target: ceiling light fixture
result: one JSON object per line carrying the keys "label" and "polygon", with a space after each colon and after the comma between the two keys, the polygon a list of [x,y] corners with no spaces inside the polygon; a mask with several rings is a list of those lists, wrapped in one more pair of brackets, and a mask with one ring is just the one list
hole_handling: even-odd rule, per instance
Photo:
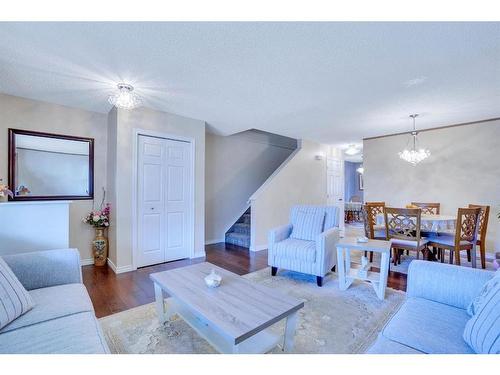
{"label": "ceiling light fixture", "polygon": [[360,150],[356,145],[352,144],[351,145],[350,144],[346,150],[345,149],[345,154],[352,156],[357,154],[361,151]]}
{"label": "ceiling light fixture", "polygon": [[108,100],[110,104],[114,105],[115,107],[124,109],[129,110],[135,108],[141,104],[141,99],[133,92],[134,88],[132,85],[124,83],[120,83],[117,85],[118,91],[109,96]]}
{"label": "ceiling light fixture", "polygon": [[[418,114],[413,114],[408,117],[413,118],[413,130],[411,133],[412,138],[408,142],[406,147],[403,151],[398,153],[400,158],[406,161],[415,166],[416,165],[431,155],[430,150],[423,148],[417,148],[418,144],[417,138],[418,132],[416,131],[415,120]],[[408,147],[408,143],[412,140],[412,147],[410,150]]]}

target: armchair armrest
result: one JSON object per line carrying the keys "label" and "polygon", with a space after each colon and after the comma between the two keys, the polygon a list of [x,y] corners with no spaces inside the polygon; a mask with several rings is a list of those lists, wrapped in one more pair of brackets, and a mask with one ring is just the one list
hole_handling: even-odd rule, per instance
{"label": "armchair armrest", "polygon": [[318,264],[318,274],[324,275],[331,270],[333,266],[337,265],[337,261],[336,244],[338,243],[340,235],[340,229],[335,227],[327,230],[323,232],[317,237],[316,242],[316,264]]}
{"label": "armchair armrest", "polygon": [[410,263],[408,274],[407,297],[419,297],[464,309],[466,309],[470,303],[480,292],[484,284],[493,276],[493,272],[470,268],[433,262],[415,260]]}
{"label": "armchair armrest", "polygon": [[77,249],[61,249],[9,255],[3,256],[3,258],[26,289],[29,290],[71,283],[82,283],[82,279],[79,253]]}

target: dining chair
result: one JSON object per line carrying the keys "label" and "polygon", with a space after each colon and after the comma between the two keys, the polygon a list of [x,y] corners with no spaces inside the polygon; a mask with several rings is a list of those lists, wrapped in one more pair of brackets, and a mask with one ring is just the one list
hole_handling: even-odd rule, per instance
{"label": "dining chair", "polygon": [[[386,240],[385,231],[385,226],[381,225],[377,225],[376,218],[378,214],[383,214],[385,202],[368,202],[363,205],[362,210],[362,215],[364,226],[365,232],[365,236],[370,239]],[[374,261],[373,260],[373,252],[370,252],[370,262]],[[365,251],[365,256],[367,255]]]}
{"label": "dining chair", "polygon": [[481,213],[481,208],[459,208],[457,214],[455,236],[443,236],[433,237],[429,242],[429,246],[432,246],[438,249],[438,255],[443,263],[444,261],[444,251],[449,249],[449,263],[453,265],[453,258],[455,258],[455,264],[460,265],[460,251],[464,250],[471,253],[472,268],[476,268],[476,248],[479,218]]}
{"label": "dining chair", "polygon": [[440,203],[431,203],[415,202],[411,202],[411,205],[422,209],[422,213],[424,214],[439,215],[440,213]]}
{"label": "dining chair", "polygon": [[[486,236],[488,224],[489,215],[490,211],[490,206],[486,205],[481,205],[469,204],[468,207],[471,208],[480,208],[481,212],[479,216],[478,225],[478,237],[476,240],[476,245],[479,246],[480,250],[481,265],[482,269],[486,269],[486,261],[485,257],[486,251]],[[470,250],[467,255],[470,262]]]}
{"label": "dining chair", "polygon": [[384,211],[384,215],[386,231],[386,238],[391,241],[391,248],[393,251],[393,259],[394,265],[401,264],[401,254],[403,250],[412,251],[416,251],[417,255],[417,259],[419,259],[420,252],[424,252],[424,258],[428,257],[427,239],[421,237],[421,218],[422,210],[419,208],[415,209],[399,208],[393,208],[385,207]]}

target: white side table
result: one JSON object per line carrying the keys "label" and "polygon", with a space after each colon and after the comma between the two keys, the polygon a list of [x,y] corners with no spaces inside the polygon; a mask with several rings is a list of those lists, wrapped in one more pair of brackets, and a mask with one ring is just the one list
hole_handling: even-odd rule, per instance
{"label": "white side table", "polygon": [[[346,290],[352,283],[355,279],[369,281],[372,285],[379,299],[383,300],[385,297],[385,291],[387,284],[390,256],[390,251],[391,245],[389,241],[379,240],[369,240],[365,243],[357,242],[356,237],[345,237],[340,239],[337,245],[337,254],[338,272],[339,286],[341,290]],[[350,254],[351,250],[364,251],[371,251],[381,253],[381,259],[380,272],[368,271],[366,277],[359,277],[357,269],[351,267]]]}

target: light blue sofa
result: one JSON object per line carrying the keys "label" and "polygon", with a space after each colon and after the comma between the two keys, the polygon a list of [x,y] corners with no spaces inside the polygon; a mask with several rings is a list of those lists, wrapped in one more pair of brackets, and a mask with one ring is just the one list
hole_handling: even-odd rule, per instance
{"label": "light blue sofa", "polygon": [[339,239],[339,230],[338,226],[339,216],[338,208],[333,206],[319,206],[297,205],[292,207],[290,214],[290,223],[294,222],[294,218],[300,209],[309,212],[316,212],[320,211],[324,212],[323,232],[313,241],[309,241],[291,238],[290,237],[293,228],[292,224],[289,224],[270,230],[268,240],[268,264],[272,269],[272,275],[275,276],[279,268],[299,272],[316,276],[318,286],[322,286],[323,281],[323,277],[335,267],[337,263],[336,250],[336,244]]}
{"label": "light blue sofa", "polygon": [[376,342],[367,352],[373,354],[423,354],[466,354],[474,352],[463,339],[464,328],[467,322],[471,317],[467,314],[466,310],[471,301],[478,295],[486,282],[494,276],[493,272],[433,262],[414,260],[409,267],[407,283],[407,299],[396,314],[391,319],[379,335]]}
{"label": "light blue sofa", "polygon": [[95,315],[92,303],[85,287],[82,283],[82,279],[79,252],[75,249],[63,249],[3,256],[3,258],[23,285],[29,292],[35,303],[35,307],[0,330],[0,353],[52,353],[83,354],[110,353]]}

